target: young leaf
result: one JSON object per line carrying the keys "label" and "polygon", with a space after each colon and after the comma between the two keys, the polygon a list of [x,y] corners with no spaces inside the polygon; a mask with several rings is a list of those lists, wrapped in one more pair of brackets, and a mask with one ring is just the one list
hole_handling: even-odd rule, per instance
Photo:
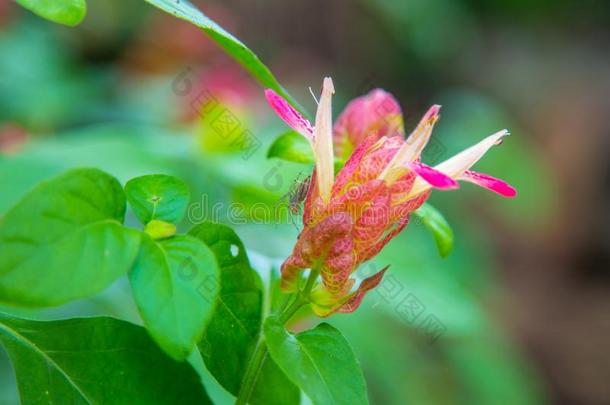
{"label": "young leaf", "polygon": [[314,328],[295,335],[287,332],[283,325],[274,317],[269,317],[265,323],[264,332],[271,356],[288,377],[304,391],[314,404],[368,404],[366,385],[360,367],[352,350],[348,343],[339,331],[328,324],[323,323]]}
{"label": "young leaf", "polygon": [[84,18],[86,14],[86,4],[85,0],[16,0],[17,3],[36,14],[44,18],[54,22],[70,26],[78,25]]}
{"label": "young leaf", "polygon": [[188,186],[181,180],[175,177],[166,175],[146,175],[129,180],[125,187],[127,199],[135,214],[142,224],[147,224],[152,220],[158,220],[171,223],[176,223],[181,220],[185,213],[190,199],[190,192]]}
{"label": "young leaf", "polygon": [[233,35],[229,33],[205,15],[187,0],[144,0],[147,2],[174,16],[187,21],[197,26],[209,35],[212,40],[213,40],[248,71],[263,87],[272,89],[291,103],[294,107],[303,112],[305,111],[291,95],[279,84],[277,80],[271,72],[249,48]]}
{"label": "young leaf", "polygon": [[44,322],[21,319],[0,313],[0,342],[5,346],[15,370],[22,404],[58,404],[77,403],[100,404],[167,404],[186,403],[211,404],[197,374],[189,364],[175,362],[158,349],[141,327],[122,321],[106,317],[73,319]]}
{"label": "young leaf", "polygon": [[308,141],[301,135],[294,131],[289,131],[276,138],[268,151],[267,158],[279,158],[288,161],[299,163],[314,163],[314,157],[312,149]]}
{"label": "young leaf", "polygon": [[[283,160],[297,163],[310,164],[314,164],[314,156],[310,145],[306,139],[301,135],[294,131],[289,131],[277,137],[270,147],[267,153],[267,158],[278,158]],[[341,158],[335,157],[334,162],[334,170],[337,174],[346,162]]]}
{"label": "young leaf", "polygon": [[176,225],[168,222],[157,220],[152,220],[147,223],[143,231],[154,240],[164,239],[175,235],[177,230]]}
{"label": "young leaf", "polygon": [[129,275],[134,297],[147,330],[162,349],[176,360],[183,360],[189,355],[203,335],[204,329],[212,314],[219,291],[219,269],[213,253],[204,243],[190,236],[177,236],[157,242],[144,235],[139,255]]}
{"label": "young leaf", "polygon": [[75,169],[40,184],[31,191],[8,213],[0,224],[0,302],[8,304],[34,307],[58,305],[74,299],[86,297],[102,290],[130,268],[137,254],[140,241],[140,233],[122,226],[125,209],[125,197],[121,186],[116,179],[98,169]]}
{"label": "young leaf", "polygon": [[445,258],[450,254],[453,247],[454,237],[452,229],[442,214],[435,207],[425,202],[421,207],[414,212],[414,215],[418,217],[429,231],[432,233],[438,250],[441,257]]}
{"label": "young leaf", "polygon": [[[258,275],[251,267],[243,244],[233,230],[226,226],[207,222],[194,227],[189,234],[205,242],[215,254],[221,270],[221,291],[218,305],[201,341],[198,345],[203,359],[208,369],[225,389],[234,395],[238,394],[247,366],[261,331],[263,296],[262,284]],[[264,363],[256,385],[250,398],[250,403],[256,405],[290,404],[299,402],[299,391],[278,368],[268,356]]]}

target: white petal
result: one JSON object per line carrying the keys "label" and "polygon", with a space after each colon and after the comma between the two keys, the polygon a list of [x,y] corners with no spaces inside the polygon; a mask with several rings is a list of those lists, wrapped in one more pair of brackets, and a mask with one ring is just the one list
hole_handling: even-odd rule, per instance
{"label": "white petal", "polygon": [[[499,143],[502,138],[510,133],[506,130],[502,130],[484,139],[475,145],[465,150],[442,163],[436,166],[435,169],[455,179],[459,178],[477,162],[493,146]],[[430,188],[430,185],[420,178],[417,178],[409,194],[410,198]]]}
{"label": "white petal", "polygon": [[319,193],[325,202],[329,202],[332,185],[334,180],[334,169],[332,129],[332,96],[334,93],[334,86],[331,78],[326,77],[323,82],[322,92],[319,100],[314,131],[314,149],[316,168],[316,175]]}
{"label": "white petal", "polygon": [[404,162],[409,162],[418,158],[428,142],[430,138],[434,125],[438,119],[441,106],[439,105],[433,105],[422,118],[414,131],[410,134],[405,143],[405,158]]}
{"label": "white petal", "polygon": [[411,134],[380,175],[379,178],[390,184],[397,180],[399,177],[405,173],[404,167],[418,158],[426,145],[431,135],[433,127],[439,117],[440,105],[433,105],[422,118],[416,128]]}

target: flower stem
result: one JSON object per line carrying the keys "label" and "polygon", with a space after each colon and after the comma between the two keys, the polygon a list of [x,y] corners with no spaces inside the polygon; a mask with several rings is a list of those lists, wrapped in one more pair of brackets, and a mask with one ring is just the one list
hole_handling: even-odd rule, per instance
{"label": "flower stem", "polygon": [[[255,348],[245,373],[243,381],[236,400],[236,405],[246,405],[251,395],[265,360],[268,354],[267,344],[263,336],[261,336]],[[291,304],[286,306],[276,315],[282,324],[286,324],[298,310],[309,302],[309,296],[320,271],[312,269],[304,289],[293,295],[294,299]],[[286,303],[290,302],[291,297],[289,297]]]}
{"label": "flower stem", "polygon": [[267,347],[263,336],[257,343],[257,344],[249,363],[240,389],[235,404],[238,405],[245,405],[250,397],[256,383],[256,381],[261,370],[265,359],[267,355]]}

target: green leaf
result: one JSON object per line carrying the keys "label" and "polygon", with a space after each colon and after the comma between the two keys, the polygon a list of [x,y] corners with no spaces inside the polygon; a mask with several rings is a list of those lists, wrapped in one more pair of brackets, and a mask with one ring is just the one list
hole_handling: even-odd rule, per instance
{"label": "green leaf", "polygon": [[269,317],[266,321],[264,327],[264,333],[271,356],[288,377],[304,391],[314,404],[368,404],[366,385],[358,362],[349,344],[340,332],[329,324],[323,323],[310,330],[305,331],[295,335],[288,332],[276,317]]}
{"label": "green leaf", "polygon": [[129,276],[135,300],[148,331],[164,351],[177,360],[184,360],[191,352],[202,336],[206,325],[212,314],[219,292],[219,270],[214,254],[204,243],[190,236],[177,236],[157,242],[148,237],[143,237],[140,253]]}
{"label": "green leaf", "polygon": [[314,163],[314,155],[311,147],[308,141],[301,135],[294,131],[289,131],[276,138],[268,151],[267,158],[279,158],[288,161],[299,163]]}
{"label": "green leaf", "polygon": [[60,404],[77,403],[100,404],[142,404],[211,403],[200,382],[198,375],[188,363],[177,363],[160,351],[147,335],[143,328],[126,322],[106,317],[73,319],[44,322],[16,318],[0,313],[0,341],[6,348],[16,373],[22,404]]}
{"label": "green leaf", "polygon": [[[287,161],[305,164],[313,164],[315,161],[313,151],[308,141],[301,135],[294,131],[289,131],[276,138],[270,147],[267,154],[267,158],[278,158]],[[339,157],[334,157],[334,170],[337,174],[345,164],[345,160]]]}
{"label": "green leaf", "polygon": [[187,21],[199,27],[205,32],[221,47],[232,57],[246,69],[263,87],[272,89],[287,100],[296,108],[302,112],[306,111],[299,104],[279,83],[271,72],[249,48],[233,35],[229,33],[205,15],[187,0],[144,0],[147,2],[174,16]]}
{"label": "green leaf", "polygon": [[85,17],[87,8],[85,0],[16,0],[17,3],[41,17],[52,21],[58,23],[70,26],[78,25]]}
{"label": "green leaf", "polygon": [[[206,366],[222,386],[232,394],[237,395],[250,358],[261,332],[263,297],[263,288],[259,276],[251,267],[243,244],[233,230],[226,226],[207,222],[194,227],[189,233],[206,243],[214,252],[221,270],[221,291],[218,305],[202,339],[198,346]],[[278,368],[268,356],[264,363],[257,383],[250,398],[250,403],[255,405],[299,403],[299,391]]]}
{"label": "green leaf", "polygon": [[159,220],[171,223],[177,223],[184,216],[190,199],[190,192],[188,186],[181,180],[172,176],[157,174],[159,175],[148,175],[135,178],[128,181],[125,187],[127,199],[135,214],[142,224],[146,224],[152,220]]}
{"label": "green leaf", "polygon": [[272,267],[269,272],[269,287],[268,285],[269,308],[268,312],[275,313],[281,309],[286,302],[286,300],[290,298],[290,295],[284,294],[281,290],[280,283],[281,285],[281,273],[276,267]]}
{"label": "green leaf", "polygon": [[188,233],[201,240],[211,248],[215,255],[221,270],[221,289],[218,307],[212,318],[199,347],[207,367],[223,386],[232,394],[238,392],[242,377],[251,351],[257,340],[262,316],[262,284],[258,275],[251,267],[242,243],[232,229],[223,225],[206,222],[195,227]]}
{"label": "green leaf", "polygon": [[130,268],[137,254],[140,241],[140,233],[122,226],[125,209],[125,197],[121,186],[116,179],[98,169],[75,169],[40,184],[25,196],[13,209],[8,212],[0,226],[0,303],[33,307],[58,305],[74,299],[86,297],[102,290]]}
{"label": "green leaf", "polygon": [[427,203],[425,203],[413,213],[419,218],[427,229],[432,233],[439,253],[441,257],[447,257],[452,251],[454,240],[454,235],[452,229],[442,214],[434,207]]}

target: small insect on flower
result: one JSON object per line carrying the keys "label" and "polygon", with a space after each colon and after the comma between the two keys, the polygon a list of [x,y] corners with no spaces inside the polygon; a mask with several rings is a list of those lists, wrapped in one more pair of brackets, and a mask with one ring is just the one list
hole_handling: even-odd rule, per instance
{"label": "small insect on flower", "polygon": [[311,182],[311,175],[308,176],[301,180],[299,175],[295,181],[292,184],[288,192],[283,196],[282,196],[281,200],[287,200],[289,209],[291,213],[297,215],[301,213],[301,205],[304,201],[308,193]]}
{"label": "small insect on flower", "polygon": [[292,192],[290,196],[289,202],[289,206],[290,210],[293,214],[299,214],[301,211],[301,205],[304,201],[308,193],[311,182],[311,174],[304,179],[305,180],[300,181],[297,179],[292,188]]}

